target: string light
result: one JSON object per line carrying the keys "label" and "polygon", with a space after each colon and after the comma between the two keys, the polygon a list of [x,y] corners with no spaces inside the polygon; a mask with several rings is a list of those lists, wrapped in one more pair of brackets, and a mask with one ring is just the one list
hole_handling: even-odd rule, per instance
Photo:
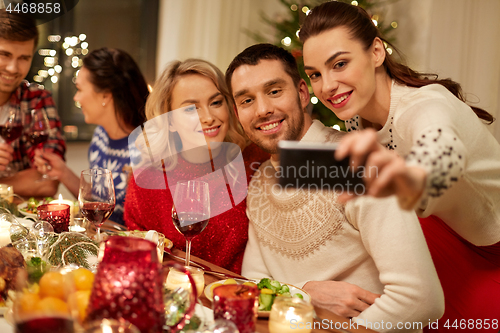
{"label": "string light", "polygon": [[358,2],[354,0],[354,1],[351,2],[351,5],[358,6]]}
{"label": "string light", "polygon": [[282,44],[286,46],[290,46],[291,44],[291,39],[290,37],[286,37],[282,39],[281,42]]}
{"label": "string light", "polygon": [[51,79],[52,83],[55,83],[53,84],[57,83],[58,79],[58,77],[56,76],[52,76]]}
{"label": "string light", "polygon": [[52,76],[56,73],[55,72],[54,68],[50,68],[47,72],[50,76]]}
{"label": "string light", "polygon": [[332,126],[332,128],[340,131],[340,126],[337,124],[336,124]]}
{"label": "string light", "polygon": [[372,19],[373,24],[376,26],[378,26],[378,24],[377,20]]}
{"label": "string light", "polygon": [[310,98],[312,104],[317,104],[318,102],[318,98],[314,96],[312,98],[311,96],[311,100]]}
{"label": "string light", "polygon": [[394,22],[391,22],[391,27],[395,29],[398,27],[398,23],[396,21],[392,21]]}
{"label": "string light", "polygon": [[62,66],[58,65],[54,66],[54,68],[57,73],[61,73],[62,71]]}
{"label": "string light", "polygon": [[291,8],[292,11],[297,11],[298,7],[296,4],[292,4],[290,8]]}
{"label": "string light", "polygon": [[47,67],[52,67],[54,66],[56,62],[54,57],[45,57],[44,60],[44,65]]}
{"label": "string light", "polygon": [[59,42],[61,40],[61,36],[59,35],[49,35],[48,37],[48,41],[51,42]]}

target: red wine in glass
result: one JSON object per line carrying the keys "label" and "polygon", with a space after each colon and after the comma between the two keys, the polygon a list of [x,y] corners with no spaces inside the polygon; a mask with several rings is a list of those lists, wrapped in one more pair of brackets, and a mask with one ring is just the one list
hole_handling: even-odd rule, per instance
{"label": "red wine in glass", "polygon": [[28,139],[34,146],[42,145],[47,141],[49,136],[47,132],[43,131],[34,131],[30,133],[29,132]]}
{"label": "red wine in glass", "polygon": [[56,317],[43,317],[29,320],[22,322],[16,323],[16,333],[74,333],[74,325],[72,320],[68,318]]}
{"label": "red wine in glass", "polygon": [[80,209],[83,216],[92,222],[97,226],[101,226],[110,216],[114,210],[115,204],[104,203],[100,202],[86,202]]}
{"label": "red wine in glass", "polygon": [[171,217],[174,225],[179,232],[184,235],[186,242],[186,255],[185,266],[189,266],[191,246],[192,239],[202,232],[207,225],[210,217],[210,199],[208,183],[197,180],[192,180],[185,182],[180,182],[176,184],[173,197],[174,204],[172,207]]}
{"label": "red wine in glass", "polygon": [[97,240],[100,241],[100,227],[110,216],[114,210],[115,202],[116,204],[113,177],[111,171],[107,169],[97,168],[82,171],[80,178],[80,184],[78,200],[81,212],[84,217],[92,222],[96,227],[97,235]]}
{"label": "red wine in glass", "polygon": [[0,126],[0,136],[5,140],[7,144],[10,144],[21,136],[23,131],[23,126],[21,125],[16,125],[10,126],[6,124]]}
{"label": "red wine in glass", "polygon": [[209,221],[209,218],[203,216],[203,214],[189,213],[181,213],[180,215],[185,217],[181,221],[179,218],[177,212],[174,210],[172,214],[172,220],[176,228],[180,233],[184,235],[185,238],[193,238],[201,233],[206,227]]}

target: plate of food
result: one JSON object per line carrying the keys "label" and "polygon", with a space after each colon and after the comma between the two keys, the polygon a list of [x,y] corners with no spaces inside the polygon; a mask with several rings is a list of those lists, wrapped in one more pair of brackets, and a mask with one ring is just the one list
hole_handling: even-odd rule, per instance
{"label": "plate of food", "polygon": [[310,295],[304,290],[289,284],[276,281],[268,278],[264,278],[259,281],[257,280],[253,281],[234,279],[229,279],[217,281],[206,286],[204,292],[205,296],[211,301],[213,301],[213,289],[221,285],[230,284],[240,284],[253,286],[257,286],[260,290],[258,316],[261,317],[269,317],[270,311],[275,298],[278,297],[298,297],[308,302],[312,301]]}
{"label": "plate of food", "polygon": [[49,203],[54,200],[53,199],[52,197],[47,197],[41,200],[38,200],[33,197],[32,197],[27,201],[22,203],[17,206],[19,212],[23,215],[27,217],[32,217],[36,218],[37,216],[37,207],[43,204]]}

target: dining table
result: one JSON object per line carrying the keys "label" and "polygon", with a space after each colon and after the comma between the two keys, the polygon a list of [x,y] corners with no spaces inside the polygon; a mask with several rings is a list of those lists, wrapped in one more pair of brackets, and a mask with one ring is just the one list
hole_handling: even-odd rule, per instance
{"label": "dining table", "polygon": [[[329,332],[343,333],[347,332],[358,333],[377,333],[374,331],[361,326],[353,328],[354,325],[350,325],[349,319],[338,315],[328,310],[315,306],[313,306],[316,314],[313,325],[312,333]],[[230,271],[195,256],[191,255],[190,262],[192,266],[202,268],[204,271],[205,286],[218,281],[230,278],[237,278],[246,279],[241,275]],[[166,251],[164,255],[164,262],[172,260],[184,263],[185,253],[179,249],[174,248],[170,251]],[[256,324],[256,333],[269,333],[268,323],[269,319],[265,317],[258,317]],[[199,299],[204,307],[211,309],[212,303],[203,292]]]}
{"label": "dining table", "polygon": [[[354,327],[347,318],[338,315],[332,312],[314,305],[315,315],[313,326],[312,333],[331,332],[343,333],[348,332],[375,333],[375,331],[365,328],[362,326]],[[203,269],[204,273],[204,287],[212,283],[230,278],[247,280],[241,275],[235,273],[195,256],[191,255],[190,265]],[[185,260],[185,252],[176,248],[165,249],[163,258],[163,262],[176,261],[184,264]],[[258,316],[256,324],[256,333],[269,333],[269,318]],[[202,293],[198,300],[207,311],[203,311],[203,313],[209,313],[213,321],[212,306],[212,302]],[[0,333],[14,333],[14,328],[7,322],[3,316],[0,316]],[[121,226],[109,221],[104,228],[104,229],[111,234],[121,231]],[[94,231],[91,226],[87,232],[90,236]]]}

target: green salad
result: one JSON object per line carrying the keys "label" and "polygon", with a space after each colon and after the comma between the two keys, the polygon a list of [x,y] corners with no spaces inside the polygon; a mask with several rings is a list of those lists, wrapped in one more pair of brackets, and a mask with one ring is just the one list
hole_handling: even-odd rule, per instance
{"label": "green salad", "polygon": [[54,200],[52,197],[46,197],[41,200],[37,200],[36,198],[32,197],[27,201],[27,205],[26,208],[20,209],[24,212],[32,214],[37,214],[37,207],[40,205],[49,203]]}
{"label": "green salad", "polygon": [[263,278],[257,285],[260,291],[259,300],[259,311],[270,311],[272,307],[275,297],[295,297],[303,299],[303,294],[297,293],[291,294],[289,286],[285,284],[282,284],[278,281],[267,278]]}

